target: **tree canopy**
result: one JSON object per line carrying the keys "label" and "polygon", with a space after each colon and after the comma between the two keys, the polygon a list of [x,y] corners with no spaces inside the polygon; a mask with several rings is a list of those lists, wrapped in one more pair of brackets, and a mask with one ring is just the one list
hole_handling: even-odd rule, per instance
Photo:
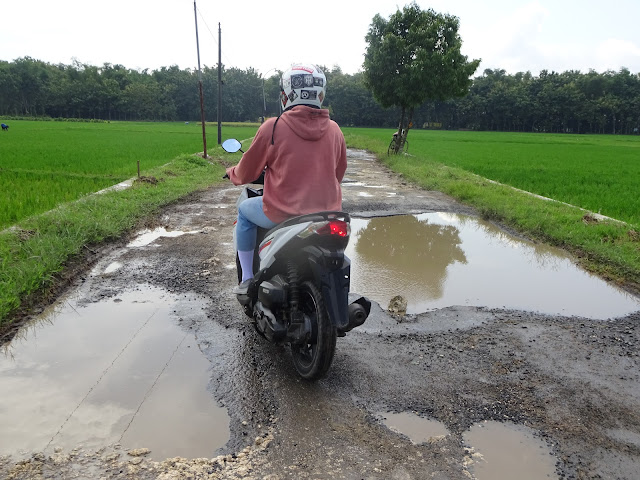
{"label": "tree canopy", "polygon": [[[461,54],[462,41],[458,33],[459,21],[457,17],[438,13],[431,9],[423,11],[415,2],[392,14],[387,21],[379,15],[374,16],[368,33],[365,38],[368,45],[365,55],[364,66],[364,79],[366,85],[383,107],[400,107],[402,113],[399,125],[400,139],[398,150],[406,138],[407,125],[411,123],[414,108],[429,100],[445,100],[455,97],[462,97],[467,93],[472,82],[471,77],[478,67],[480,60],[468,61],[466,56]],[[404,117],[408,109],[408,118]]]}
{"label": "tree canopy", "polygon": [[[640,130],[640,75],[623,68],[616,72],[542,71],[537,76],[525,71],[511,74],[499,69],[487,70],[473,79],[468,95],[444,100],[428,99],[414,108],[413,121],[416,127],[427,128],[573,133],[637,134]],[[0,119],[6,122],[12,117],[37,117],[121,120],[191,121],[200,119],[197,71],[170,66],[151,71],[130,69],[120,65],[93,66],[75,62],[70,65],[52,64],[26,57],[10,62],[0,60]],[[321,66],[327,76],[327,96],[323,105],[330,109],[332,118],[342,126],[397,127],[402,107],[381,107],[365,84],[365,73],[346,74],[337,66],[330,68]],[[278,115],[278,74],[265,79],[252,68],[244,70],[223,67],[222,121],[258,121],[263,112],[262,80],[268,117]],[[217,118],[217,69],[204,66],[205,114],[209,120]]]}

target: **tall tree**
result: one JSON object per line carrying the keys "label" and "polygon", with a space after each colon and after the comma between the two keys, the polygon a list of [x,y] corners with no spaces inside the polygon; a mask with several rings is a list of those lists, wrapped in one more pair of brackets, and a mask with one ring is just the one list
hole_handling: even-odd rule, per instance
{"label": "tall tree", "polygon": [[415,108],[428,100],[443,100],[466,95],[471,84],[471,77],[478,67],[480,60],[469,61],[461,52],[462,41],[458,33],[459,21],[457,17],[438,13],[431,9],[424,11],[414,2],[393,14],[386,20],[379,15],[374,17],[368,33],[365,38],[368,45],[364,62],[365,82],[378,102],[385,108],[395,106],[400,107],[401,113],[396,144],[396,153],[404,146]]}

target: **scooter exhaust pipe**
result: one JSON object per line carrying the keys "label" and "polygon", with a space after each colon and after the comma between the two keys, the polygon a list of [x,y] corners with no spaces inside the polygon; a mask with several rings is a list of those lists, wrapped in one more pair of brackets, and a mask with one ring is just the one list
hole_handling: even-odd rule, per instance
{"label": "scooter exhaust pipe", "polygon": [[362,325],[368,317],[369,313],[370,313],[371,303],[369,300],[364,297],[360,297],[360,298],[351,303],[348,307],[348,315],[349,319],[347,327],[342,330],[344,333],[351,331],[352,329]]}

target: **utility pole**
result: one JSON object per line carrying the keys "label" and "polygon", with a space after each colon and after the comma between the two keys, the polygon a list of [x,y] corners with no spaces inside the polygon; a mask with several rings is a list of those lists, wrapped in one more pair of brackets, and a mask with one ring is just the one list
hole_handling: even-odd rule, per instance
{"label": "utility pole", "polygon": [[264,74],[262,76],[262,86],[263,106],[263,113],[261,121],[263,124],[266,118],[266,106],[265,85],[265,79],[266,75],[272,71],[276,71],[276,68],[272,68]]}
{"label": "utility pole", "polygon": [[196,0],[194,0],[195,30],[196,28],[197,55],[198,62],[199,84],[200,105],[201,111],[202,134],[203,138],[203,152],[204,158],[208,157],[207,153],[206,134],[204,105],[203,94],[203,87],[201,67],[200,59],[199,44],[198,32],[197,13]]}
{"label": "utility pole", "polygon": [[265,80],[263,75],[262,80],[262,86],[263,106],[263,114],[261,118],[261,124],[264,123],[266,115],[266,106],[265,87]]}
{"label": "utility pole", "polygon": [[218,57],[218,101],[217,116],[218,126],[217,124],[218,132],[218,142],[219,146],[222,142],[221,123],[222,116],[221,115],[221,106],[222,84],[222,73],[221,66],[222,68],[221,57],[221,27],[219,22]]}

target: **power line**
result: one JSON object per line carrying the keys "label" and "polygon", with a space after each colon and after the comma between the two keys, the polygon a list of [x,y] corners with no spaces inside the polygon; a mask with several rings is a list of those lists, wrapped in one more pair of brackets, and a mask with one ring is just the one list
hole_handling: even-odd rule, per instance
{"label": "power line", "polygon": [[[200,8],[196,7],[198,13],[204,23],[212,38],[217,48],[218,46],[218,42],[215,35],[213,33],[209,27],[203,15],[199,9]],[[223,54],[224,59],[228,62],[229,67],[233,67],[233,62],[225,55],[227,54]]]}

